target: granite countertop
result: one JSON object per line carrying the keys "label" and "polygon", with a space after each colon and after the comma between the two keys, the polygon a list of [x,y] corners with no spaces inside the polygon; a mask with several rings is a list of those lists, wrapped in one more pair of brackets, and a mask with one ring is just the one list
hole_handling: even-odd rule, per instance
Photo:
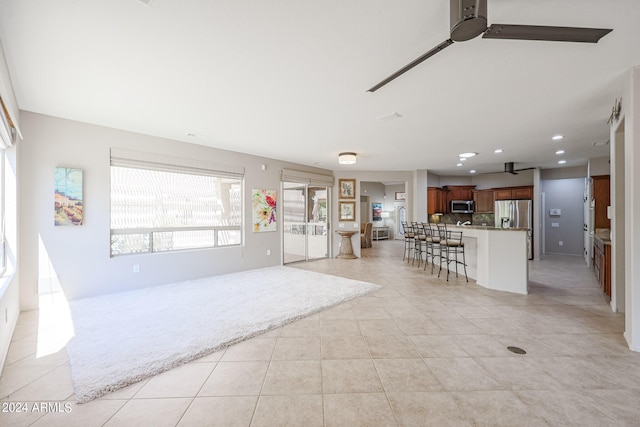
{"label": "granite countertop", "polygon": [[518,228],[514,227],[508,228],[504,228],[487,225],[486,226],[480,225],[461,225],[459,226],[455,224],[446,224],[448,229],[449,228],[472,229],[481,230],[504,231],[528,231],[528,228]]}

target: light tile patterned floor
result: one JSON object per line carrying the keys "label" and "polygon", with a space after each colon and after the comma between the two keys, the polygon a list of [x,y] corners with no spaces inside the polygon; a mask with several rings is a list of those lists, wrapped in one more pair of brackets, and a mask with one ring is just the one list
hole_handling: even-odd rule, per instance
{"label": "light tile patterned floor", "polygon": [[[296,267],[382,284],[382,290],[270,332],[80,406],[74,403],[69,368],[65,350],[38,359],[35,352],[39,312],[21,313],[0,383],[0,403],[27,402],[30,410],[25,413],[0,413],[1,426],[207,426],[426,426],[517,425],[592,426],[638,425],[640,421],[640,354],[629,351],[623,338],[624,316],[612,313],[592,274],[580,258],[556,257],[530,263],[530,295],[524,296],[487,290],[463,279],[445,281],[402,260],[402,241],[383,241],[364,251],[359,260],[321,260]],[[32,402],[69,403],[70,412],[33,412]],[[507,345],[525,348],[527,355],[517,355],[507,350]]]}

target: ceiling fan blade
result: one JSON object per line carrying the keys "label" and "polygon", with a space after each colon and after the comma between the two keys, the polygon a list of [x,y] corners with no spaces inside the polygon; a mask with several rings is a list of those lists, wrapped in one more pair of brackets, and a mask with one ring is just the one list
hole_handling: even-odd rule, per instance
{"label": "ceiling fan blade", "polygon": [[374,86],[367,90],[367,92],[374,92],[395,79],[408,71],[421,63],[432,56],[454,43],[452,39],[448,39],[437,46],[416,59],[404,67],[380,82]]}
{"label": "ceiling fan blade", "polygon": [[530,40],[575,42],[596,43],[605,35],[612,31],[612,29],[582,28],[576,27],[537,26],[527,25],[491,24],[487,29],[482,38],[505,39]]}

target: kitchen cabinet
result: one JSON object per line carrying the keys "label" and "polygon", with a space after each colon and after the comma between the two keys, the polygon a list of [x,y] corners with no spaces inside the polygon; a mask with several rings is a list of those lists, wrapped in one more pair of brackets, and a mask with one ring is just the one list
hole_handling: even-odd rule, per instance
{"label": "kitchen cabinet", "polygon": [[608,175],[591,176],[592,184],[592,192],[594,212],[594,229],[603,228],[610,229],[610,221],[607,215],[607,208],[610,204],[610,176]]}
{"label": "kitchen cabinet", "polygon": [[494,200],[529,200],[533,199],[533,186],[521,186],[520,187],[516,187],[494,188],[493,191]]}
{"label": "kitchen cabinet", "polygon": [[494,209],[494,192],[493,188],[488,190],[473,190],[473,198],[475,206],[475,213],[493,213]]}
{"label": "kitchen cabinet", "polygon": [[463,185],[459,186],[446,186],[442,188],[448,192],[448,200],[472,200],[473,196],[472,192],[474,191],[475,185]]}
{"label": "kitchen cabinet", "polygon": [[427,214],[432,215],[438,213],[449,213],[448,205],[448,201],[447,192],[441,188],[437,187],[427,187]]}
{"label": "kitchen cabinet", "polygon": [[596,234],[594,237],[594,244],[593,251],[594,257],[593,262],[595,275],[602,290],[610,299],[611,297],[611,246],[609,240],[601,238]]}

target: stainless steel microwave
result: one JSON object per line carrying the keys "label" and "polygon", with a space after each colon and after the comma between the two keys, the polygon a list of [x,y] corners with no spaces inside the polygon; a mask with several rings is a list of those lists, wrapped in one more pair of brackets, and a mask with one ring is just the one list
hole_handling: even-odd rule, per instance
{"label": "stainless steel microwave", "polygon": [[474,200],[452,200],[450,203],[450,213],[474,213]]}

